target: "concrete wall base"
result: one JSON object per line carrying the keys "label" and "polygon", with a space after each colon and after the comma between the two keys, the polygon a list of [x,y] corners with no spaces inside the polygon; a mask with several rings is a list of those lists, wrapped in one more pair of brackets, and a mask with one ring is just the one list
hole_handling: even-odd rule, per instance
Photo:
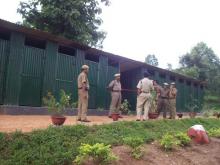
{"label": "concrete wall base", "polygon": [[[5,105],[1,105],[0,108],[0,114],[3,115],[50,115],[50,113],[48,112],[46,107],[35,107],[21,106]],[[102,116],[108,115],[108,110],[102,110],[102,111],[94,109],[89,109],[88,111],[88,115],[91,116],[95,115]],[[66,111],[65,115],[77,115],[77,109],[67,109],[67,113]]]}

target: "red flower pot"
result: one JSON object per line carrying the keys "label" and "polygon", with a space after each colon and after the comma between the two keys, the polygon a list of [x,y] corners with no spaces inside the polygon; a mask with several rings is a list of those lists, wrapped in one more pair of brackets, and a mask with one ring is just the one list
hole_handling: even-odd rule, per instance
{"label": "red flower pot", "polygon": [[157,113],[148,113],[149,120],[150,119],[155,119],[159,117],[159,114]]}
{"label": "red flower pot", "polygon": [[119,115],[119,113],[113,113],[111,114],[113,121],[118,121]]}
{"label": "red flower pot", "polygon": [[52,123],[55,125],[63,125],[64,121],[65,123],[66,117],[62,116],[61,116],[51,116]]}
{"label": "red flower pot", "polygon": [[177,113],[177,116],[180,118],[184,117],[183,116],[183,114],[181,113]]}

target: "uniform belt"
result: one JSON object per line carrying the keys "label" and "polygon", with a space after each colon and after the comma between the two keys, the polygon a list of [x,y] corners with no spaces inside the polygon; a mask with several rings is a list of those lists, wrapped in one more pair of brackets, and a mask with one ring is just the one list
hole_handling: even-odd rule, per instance
{"label": "uniform belt", "polygon": [[122,92],[119,90],[112,90],[112,92]]}
{"label": "uniform belt", "polygon": [[175,98],[168,98],[171,99],[177,99]]}
{"label": "uniform belt", "polygon": [[151,93],[149,92],[141,91],[141,93]]}
{"label": "uniform belt", "polygon": [[168,99],[168,97],[161,97],[163,96],[159,97],[159,98],[164,99]]}
{"label": "uniform belt", "polygon": [[77,89],[82,89],[82,87],[81,87]]}

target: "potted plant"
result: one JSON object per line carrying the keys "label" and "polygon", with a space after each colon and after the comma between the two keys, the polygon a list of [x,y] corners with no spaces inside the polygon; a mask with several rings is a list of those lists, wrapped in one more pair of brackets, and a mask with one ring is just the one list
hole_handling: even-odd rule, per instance
{"label": "potted plant", "polygon": [[112,113],[111,116],[113,120],[114,121],[118,121],[118,119],[120,115],[118,111],[118,110],[115,109]]}
{"label": "potted plant", "polygon": [[151,104],[150,109],[148,115],[149,119],[155,119],[159,117],[159,113],[157,111],[157,103],[156,99],[157,95],[156,91],[153,91],[152,94],[151,100]]}
{"label": "potted plant", "polygon": [[60,98],[58,102],[54,96],[53,96],[51,92],[48,92],[47,96],[44,97],[43,100],[44,105],[47,106],[48,110],[51,114],[51,119],[53,124],[56,125],[61,125],[65,122],[66,118],[64,115],[66,108],[70,107],[70,95],[67,95],[64,90],[61,90],[60,93]]}
{"label": "potted plant", "polygon": [[122,114],[126,115],[130,112],[130,108],[131,106],[128,101],[127,99],[124,99],[120,107],[120,112],[121,110]]}
{"label": "potted plant", "polygon": [[179,112],[177,114],[178,118],[182,118],[183,117],[183,113]]}

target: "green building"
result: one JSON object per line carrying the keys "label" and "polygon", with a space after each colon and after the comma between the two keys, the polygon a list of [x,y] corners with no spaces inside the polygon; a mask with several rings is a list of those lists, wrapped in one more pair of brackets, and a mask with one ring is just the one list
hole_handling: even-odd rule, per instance
{"label": "green building", "polygon": [[[200,81],[159,68],[148,65],[147,64],[116,55],[89,47],[70,40],[37,30],[28,28],[2,20],[0,20],[0,104],[4,106],[21,107],[42,107],[42,98],[49,91],[53,92],[57,96],[60,90],[63,89],[68,93],[72,93],[72,100],[77,102],[77,77],[83,64],[88,64],[90,68],[89,78],[91,87],[90,92],[89,109],[103,108],[108,109],[110,99],[109,92],[105,89],[109,82],[114,78],[113,75],[120,71],[122,76],[122,87],[128,89],[136,89],[136,85],[143,74],[144,70],[148,70],[151,74],[151,78],[157,80],[159,83],[175,81],[178,89],[177,108],[178,111],[184,111],[185,107],[191,96],[199,101],[200,106],[203,98],[203,85]],[[136,102],[136,92],[123,92],[123,98],[129,100],[134,110]]]}

